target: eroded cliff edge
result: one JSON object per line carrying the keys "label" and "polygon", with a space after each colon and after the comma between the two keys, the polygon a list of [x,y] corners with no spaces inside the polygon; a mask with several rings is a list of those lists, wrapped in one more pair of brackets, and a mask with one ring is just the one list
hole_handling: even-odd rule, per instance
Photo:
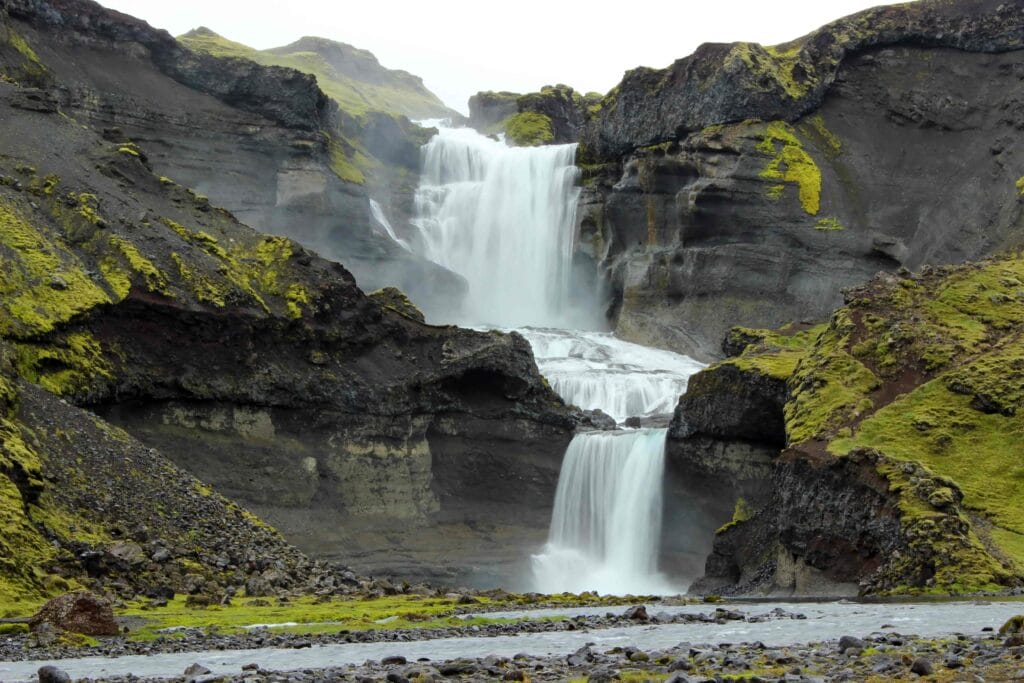
{"label": "eroded cliff edge", "polygon": [[419,170],[419,147],[431,134],[400,115],[371,108],[349,111],[321,90],[314,75],[281,66],[265,66],[241,56],[218,56],[190,48],[141,20],[109,10],[87,0],[4,0],[0,5],[15,37],[28,48],[40,66],[24,68],[18,46],[5,41],[0,48],[15,80],[44,89],[61,111],[88,125],[144,144],[155,172],[190,187],[260,231],[288,236],[345,265],[368,291],[390,285],[400,287],[422,305],[461,297],[466,286],[461,277],[413,254],[389,239],[372,217],[371,198],[383,205],[396,229],[406,232]]}

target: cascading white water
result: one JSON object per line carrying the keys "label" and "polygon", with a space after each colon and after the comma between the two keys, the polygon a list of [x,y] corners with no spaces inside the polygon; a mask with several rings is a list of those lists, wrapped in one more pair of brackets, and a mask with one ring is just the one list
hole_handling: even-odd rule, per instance
{"label": "cascading white water", "polygon": [[383,229],[388,237],[397,244],[410,252],[411,248],[408,242],[398,236],[386,216],[382,208],[378,202],[373,199],[369,200],[371,210],[371,214],[376,223]]}
{"label": "cascading white water", "polygon": [[532,557],[535,590],[548,593],[565,591],[578,592],[592,590],[606,594],[663,594],[676,592],[656,570],[661,526],[665,428],[632,431],[583,433],[575,437],[566,452],[559,481],[548,542],[541,553]]}
{"label": "cascading white water", "polygon": [[[577,198],[575,145],[513,148],[468,129],[443,128],[425,147],[422,180],[414,201],[423,255],[463,276],[469,284],[464,310],[452,311],[447,321],[486,327],[517,328],[531,342],[541,371],[566,401],[586,409],[600,408],[620,422],[630,416],[647,417],[671,412],[687,381],[702,365],[684,356],[631,344],[605,333],[570,331],[565,327],[592,328],[597,317],[589,310],[575,310],[569,305]],[[574,438],[566,453],[559,481],[549,540],[543,551],[532,558],[535,588],[545,592],[596,590],[607,594],[676,592],[658,572],[658,541],[661,532],[662,480],[666,429],[582,434]],[[574,285],[579,289],[595,289],[595,283]]]}
{"label": "cascading white water", "polygon": [[518,331],[530,342],[541,373],[547,378],[552,387],[566,402],[584,409],[600,409],[620,423],[630,416],[645,417],[672,413],[679,396],[685,393],[689,377],[705,366],[691,358],[668,351],[646,347],[621,340],[609,333],[527,328]]}
{"label": "cascading white water", "polygon": [[567,304],[573,247],[575,208],[579,190],[576,186],[575,145],[516,148],[483,136],[473,130],[444,128],[425,146],[421,184],[415,196],[416,224],[422,234],[426,257],[465,277],[469,285],[465,310],[453,322],[504,327],[565,325],[573,319]]}

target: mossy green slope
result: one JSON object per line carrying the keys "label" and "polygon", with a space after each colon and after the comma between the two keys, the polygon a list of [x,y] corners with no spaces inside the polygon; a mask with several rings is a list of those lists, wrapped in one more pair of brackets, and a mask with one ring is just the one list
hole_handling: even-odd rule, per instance
{"label": "mossy green slope", "polygon": [[104,216],[104,199],[22,165],[21,172],[9,169],[26,191],[0,185],[0,335],[12,342],[21,376],[61,396],[84,398],[99,393],[112,377],[111,365],[119,359],[118,349],[105,346],[87,330],[75,329],[74,323],[102,307],[120,303],[130,296],[156,296],[186,308],[239,309],[286,319],[299,319],[316,305],[308,285],[296,278],[296,258],[305,252],[289,239],[236,230],[237,224],[225,212],[211,211],[207,200],[182,187],[155,179],[140,156],[124,155],[111,148],[105,161],[126,176],[134,176],[164,197],[174,216],[152,216],[141,223],[146,234],[112,230]]}
{"label": "mossy green slope", "polygon": [[[915,276],[880,275],[868,284],[847,293],[847,306],[837,311],[826,327],[818,328],[811,344],[780,343],[780,334],[736,329],[736,345],[747,349],[728,362],[777,374],[789,372],[790,397],[785,412],[788,449],[826,457],[844,457],[855,449],[872,448],[885,455],[878,469],[897,496],[905,536],[929,543],[943,561],[933,581],[933,591],[954,592],[996,588],[1024,574],[1024,475],[1019,446],[1024,432],[1024,257],[1009,255],[994,260],[954,267],[930,268]],[[915,462],[950,486],[918,491],[898,462]],[[941,531],[948,524],[958,525],[956,530]]]}
{"label": "mossy green slope", "polygon": [[[136,199],[131,194],[112,195],[8,159],[0,161],[0,368],[0,580],[0,616],[23,615],[45,598],[90,582],[77,559],[83,553],[105,553],[115,543],[133,543],[140,558],[121,579],[131,595],[155,586],[179,586],[188,574],[203,576],[210,586],[237,579],[217,567],[211,549],[223,549],[230,539],[243,539],[246,549],[281,556],[294,564],[309,563],[277,533],[121,431],[53,396],[86,402],[108,395],[118,378],[132,375],[122,343],[106,337],[96,321],[116,307],[147,305],[216,315],[231,314],[291,327],[316,311],[319,295],[301,264],[310,254],[288,239],[254,233],[190,190],[153,175],[139,146],[126,143],[101,148],[95,156],[101,174],[93,177],[104,188],[103,176],[118,177],[135,189],[148,191],[149,212],[143,219],[126,219],[125,206]],[[140,544],[157,537],[172,555],[158,563],[150,561]],[[136,527],[147,530],[135,540]]]}
{"label": "mossy green slope", "polygon": [[[200,28],[180,36],[177,40],[190,49],[220,57],[244,58],[265,65],[289,67],[316,76],[320,88],[346,111],[357,116],[370,111],[378,111],[418,118],[443,117],[451,115],[451,111],[415,77],[405,72],[382,68],[370,53],[340,43],[318,38],[305,38],[290,46],[268,50],[258,50],[225,38],[208,29]],[[365,72],[369,74],[360,79],[360,74]]]}

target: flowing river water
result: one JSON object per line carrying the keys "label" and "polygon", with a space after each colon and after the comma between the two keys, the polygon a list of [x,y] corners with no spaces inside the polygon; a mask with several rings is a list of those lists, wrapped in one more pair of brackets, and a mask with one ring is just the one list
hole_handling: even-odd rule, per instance
{"label": "flowing river water", "polygon": [[[766,613],[777,607],[805,615],[808,619],[777,619],[758,623],[744,622],[648,625],[594,630],[565,631],[509,636],[440,639],[414,642],[325,645],[300,650],[270,648],[251,650],[195,652],[109,658],[98,657],[61,660],[58,664],[74,679],[133,675],[148,677],[177,678],[190,664],[198,662],[220,675],[240,674],[243,666],[252,662],[267,670],[288,671],[354,664],[400,654],[411,661],[424,657],[436,662],[463,657],[512,656],[522,651],[535,655],[566,655],[591,642],[602,651],[618,646],[635,646],[649,651],[687,642],[699,644],[735,643],[761,641],[768,647],[798,645],[853,635],[862,636],[881,630],[936,638],[957,633],[980,635],[983,628],[996,628],[1021,610],[1021,602],[965,603],[871,604],[836,602],[831,603],[775,603],[740,607],[752,616]],[[10,683],[35,680],[35,672],[44,662],[0,662],[0,680]],[[623,608],[603,608],[596,610],[554,610],[492,614],[487,616],[545,616],[617,611]],[[670,607],[648,606],[649,612],[710,612],[708,605]]]}

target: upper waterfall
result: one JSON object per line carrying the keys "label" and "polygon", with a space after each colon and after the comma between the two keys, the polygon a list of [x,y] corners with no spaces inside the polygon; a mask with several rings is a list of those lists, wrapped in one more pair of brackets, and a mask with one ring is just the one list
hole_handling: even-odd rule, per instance
{"label": "upper waterfall", "polygon": [[589,320],[568,305],[573,254],[576,204],[579,192],[575,162],[576,144],[519,149],[486,137],[470,129],[439,128],[439,133],[425,146],[421,184],[415,196],[416,225],[421,233],[424,256],[466,278],[469,286],[465,308],[448,322],[504,327],[539,326],[588,326]]}

